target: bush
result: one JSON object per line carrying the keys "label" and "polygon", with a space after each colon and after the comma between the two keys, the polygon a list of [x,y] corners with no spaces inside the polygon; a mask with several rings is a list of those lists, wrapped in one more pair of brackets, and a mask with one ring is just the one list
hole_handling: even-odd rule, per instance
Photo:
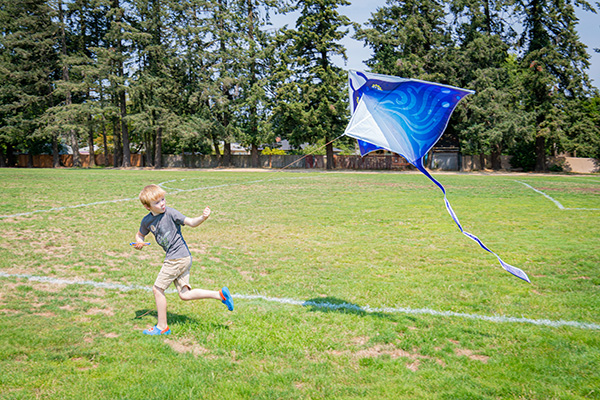
{"label": "bush", "polygon": [[261,154],[266,155],[284,155],[287,153],[283,150],[279,149],[272,149],[268,147],[265,147],[262,152]]}
{"label": "bush", "polygon": [[510,152],[512,156],[510,163],[513,168],[520,168],[524,171],[533,171],[535,168],[536,160],[535,147],[535,143],[532,141],[524,141],[520,142],[517,142]]}

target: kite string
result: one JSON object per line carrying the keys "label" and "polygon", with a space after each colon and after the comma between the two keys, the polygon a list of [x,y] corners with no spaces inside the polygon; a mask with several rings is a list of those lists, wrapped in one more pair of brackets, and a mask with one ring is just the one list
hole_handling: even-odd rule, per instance
{"label": "kite string", "polygon": [[276,171],[276,172],[280,172],[284,170],[294,164],[304,159],[309,156],[313,155],[318,151],[324,148],[330,144],[341,138],[341,137],[345,135],[343,134],[328,142],[324,145],[312,151],[311,153],[307,154],[300,158],[283,167]]}

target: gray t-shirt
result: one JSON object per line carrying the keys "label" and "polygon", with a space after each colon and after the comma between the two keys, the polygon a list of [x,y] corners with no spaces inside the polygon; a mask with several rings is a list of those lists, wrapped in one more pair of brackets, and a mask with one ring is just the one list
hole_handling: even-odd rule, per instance
{"label": "gray t-shirt", "polygon": [[154,234],[156,241],[166,252],[165,260],[183,258],[191,255],[187,245],[181,234],[181,228],[184,224],[185,216],[178,211],[167,206],[165,212],[154,216],[151,212],[142,219],[139,232],[145,236],[150,232]]}

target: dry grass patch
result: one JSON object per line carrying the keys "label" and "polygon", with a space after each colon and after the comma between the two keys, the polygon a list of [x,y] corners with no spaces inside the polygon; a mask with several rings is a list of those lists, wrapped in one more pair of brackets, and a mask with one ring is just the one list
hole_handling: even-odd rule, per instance
{"label": "dry grass patch", "polygon": [[456,355],[461,356],[465,356],[470,359],[475,361],[479,361],[483,363],[487,363],[490,357],[484,355],[480,355],[476,354],[471,350],[465,349],[455,348],[454,350]]}
{"label": "dry grass patch", "polygon": [[190,339],[183,339],[179,340],[169,339],[165,339],[165,343],[171,347],[175,352],[180,353],[191,353],[196,357],[203,356],[207,356],[212,359],[217,358],[210,355],[210,351],[196,343]]}
{"label": "dry grass patch", "polygon": [[[345,350],[343,351],[335,350],[329,351],[326,353],[336,356],[347,356],[355,362],[361,359],[368,358],[378,358],[382,356],[388,356],[393,359],[404,358],[411,360],[406,366],[410,370],[414,371],[418,370],[422,360],[434,360],[439,365],[444,366],[446,365],[443,360],[421,354],[415,351],[411,352],[398,348],[392,344],[379,345],[379,344],[368,348],[356,351]],[[360,337],[353,339],[353,342],[360,345],[365,344],[369,339],[365,337]]]}
{"label": "dry grass patch", "polygon": [[97,308],[90,308],[86,313],[86,315],[95,315],[102,314],[108,316],[114,316],[115,314],[113,310],[109,308],[103,308],[105,309]]}

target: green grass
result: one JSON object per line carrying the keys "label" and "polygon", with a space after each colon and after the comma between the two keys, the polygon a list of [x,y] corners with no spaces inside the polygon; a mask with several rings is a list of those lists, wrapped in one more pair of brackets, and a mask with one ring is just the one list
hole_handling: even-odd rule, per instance
{"label": "green grass", "polygon": [[[551,201],[516,181],[524,182],[556,199],[567,208],[600,208],[600,176],[435,174],[448,191],[448,197],[465,230],[476,235],[505,261],[524,270],[532,280],[531,286],[504,271],[493,256],[461,234],[445,209],[441,192],[424,175],[405,173],[321,173],[218,171],[80,170],[0,169],[2,215],[29,214],[1,219],[0,273],[151,287],[165,254],[155,243],[139,253],[129,246],[146,211],[136,199],[145,184],[168,182],[167,204],[190,216],[199,216],[206,205],[214,211],[210,219],[198,228],[182,228],[194,258],[192,285],[215,290],[226,284],[236,294],[363,306],[437,310],[486,316],[501,316],[600,324],[600,210],[560,210]],[[156,322],[152,293],[142,290],[127,291],[33,281],[14,277],[0,277],[0,398],[5,399],[198,399],[600,399],[600,330],[494,322],[459,317],[304,306],[238,298],[233,314],[217,301],[182,302],[176,294],[169,294],[169,321],[173,334],[168,337],[146,337],[140,332]]]}

